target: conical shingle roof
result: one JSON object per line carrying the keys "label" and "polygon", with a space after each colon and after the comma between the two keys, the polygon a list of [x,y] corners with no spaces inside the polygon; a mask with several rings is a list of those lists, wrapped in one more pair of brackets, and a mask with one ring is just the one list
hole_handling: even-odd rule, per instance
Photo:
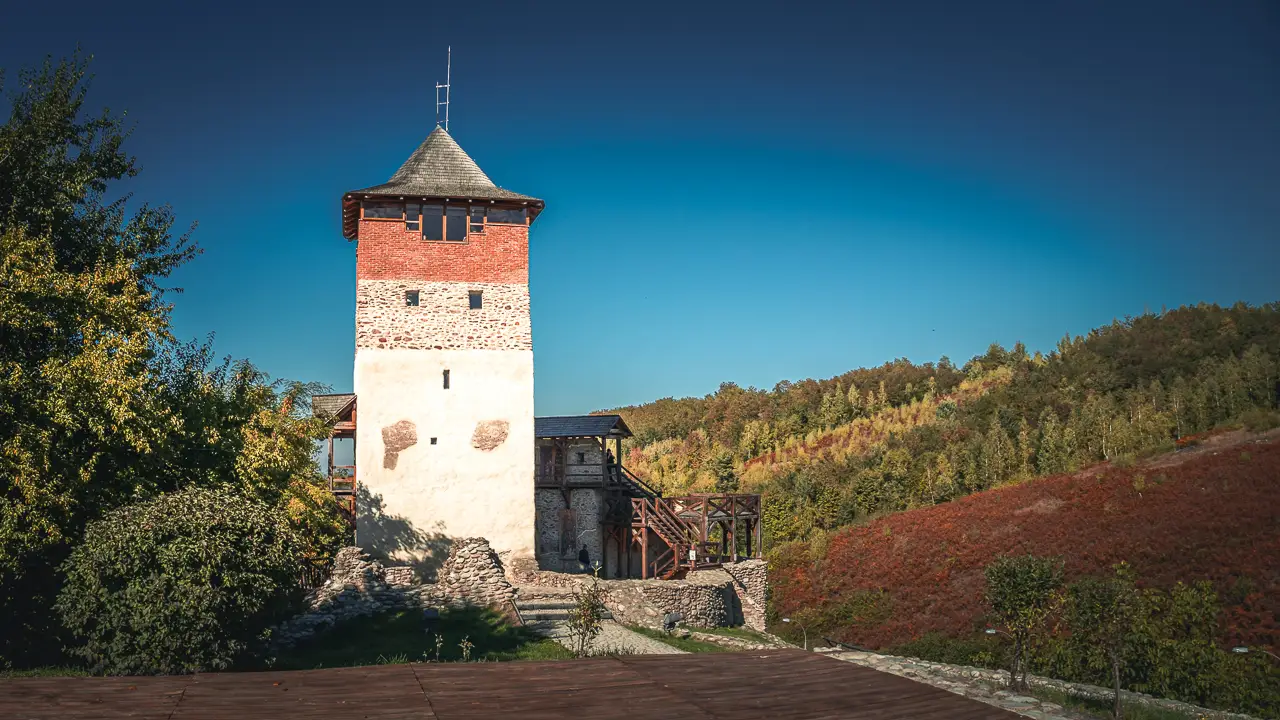
{"label": "conical shingle roof", "polygon": [[536,212],[542,205],[542,200],[506,190],[496,186],[474,161],[443,128],[437,126],[386,183],[346,193],[343,199],[343,216],[344,236],[350,239],[355,237],[359,214],[359,200],[376,197],[433,198],[509,201],[530,205]]}

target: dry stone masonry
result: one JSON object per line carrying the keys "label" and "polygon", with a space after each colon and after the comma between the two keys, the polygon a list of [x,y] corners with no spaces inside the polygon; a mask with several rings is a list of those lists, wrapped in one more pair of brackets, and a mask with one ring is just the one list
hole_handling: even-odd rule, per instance
{"label": "dry stone masonry", "polygon": [[467,601],[473,604],[506,607],[515,600],[516,590],[506,578],[501,560],[485,538],[461,538],[454,541],[448,557],[438,573],[437,584],[447,595]]}
{"label": "dry stone masonry", "polygon": [[[527,284],[438,282],[422,280],[360,280],[357,285],[357,347],[433,350],[531,350],[530,306],[529,289]],[[470,309],[470,292],[481,292],[482,308]],[[405,296],[410,290],[418,293],[418,306],[407,306]]]}
{"label": "dry stone masonry", "polygon": [[272,634],[272,644],[278,647],[290,646],[342,621],[387,611],[412,610],[429,607],[458,607],[468,605],[496,606],[505,610],[515,598],[515,590],[505,578],[501,561],[484,538],[464,538],[455,542],[434,584],[414,584],[413,569],[408,567],[385,568],[357,547],[345,547],[337,554],[329,581],[307,595],[307,611],[276,627]]}

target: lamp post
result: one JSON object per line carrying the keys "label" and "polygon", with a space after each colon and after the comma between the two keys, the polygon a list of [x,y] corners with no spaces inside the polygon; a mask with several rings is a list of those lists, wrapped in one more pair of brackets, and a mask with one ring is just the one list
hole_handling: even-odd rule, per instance
{"label": "lamp post", "polygon": [[1252,648],[1245,646],[1237,646],[1232,648],[1232,653],[1242,654],[1246,654],[1254,651],[1263,653],[1277,660],[1280,660],[1280,656],[1277,656],[1276,654],[1261,648]]}
{"label": "lamp post", "polygon": [[[802,631],[804,639],[804,648],[807,652],[808,649],[807,642],[807,629],[802,625],[798,623],[795,623]],[[791,624],[794,622],[789,618],[782,618],[782,622]]]}

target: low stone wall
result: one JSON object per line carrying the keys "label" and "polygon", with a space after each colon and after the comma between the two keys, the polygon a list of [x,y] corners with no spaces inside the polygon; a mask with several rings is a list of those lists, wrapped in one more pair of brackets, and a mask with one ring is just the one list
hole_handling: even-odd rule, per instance
{"label": "low stone wall", "polygon": [[763,559],[751,559],[735,563],[723,564],[723,569],[732,580],[732,589],[735,594],[742,622],[747,627],[760,632],[766,632],[766,614],[768,593],[767,564]]}
{"label": "low stone wall", "polygon": [[437,574],[437,584],[445,594],[479,605],[489,605],[505,607],[517,597],[515,589],[505,576],[501,560],[485,538],[463,538],[454,541],[449,555]]}
{"label": "low stone wall", "polygon": [[[690,572],[684,580],[637,579],[623,580],[599,580],[605,595],[605,603],[614,618],[624,623],[660,629],[666,613],[679,612],[685,626],[706,628],[742,625],[761,632],[765,631],[765,613],[767,593],[767,566],[763,559],[752,559],[726,565],[719,569]],[[521,597],[536,593],[538,587],[553,588],[575,588],[591,579],[591,575],[538,571],[523,573],[519,579],[523,588]]]}
{"label": "low stone wall", "polygon": [[329,581],[306,596],[307,611],[272,629],[271,644],[277,647],[290,646],[344,620],[388,611],[475,605],[495,606],[505,610],[514,599],[516,591],[505,577],[500,559],[484,538],[465,538],[454,543],[435,584],[413,584],[412,568],[385,568],[357,547],[348,547],[338,551]]}

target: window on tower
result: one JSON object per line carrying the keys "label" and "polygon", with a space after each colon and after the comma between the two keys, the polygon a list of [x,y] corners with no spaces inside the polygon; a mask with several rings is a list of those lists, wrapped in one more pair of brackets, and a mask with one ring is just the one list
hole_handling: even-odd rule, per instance
{"label": "window on tower", "polygon": [[398,220],[402,218],[404,214],[404,204],[395,202],[373,202],[367,201],[362,203],[363,217],[366,219],[391,219]]}
{"label": "window on tower", "polygon": [[420,222],[421,204],[410,203],[405,205],[405,229],[408,231],[418,231],[420,228]]}
{"label": "window on tower", "polygon": [[419,306],[419,290],[410,290],[405,292],[405,302],[406,306],[414,307]]}
{"label": "window on tower", "polygon": [[470,211],[469,233],[483,233],[485,229],[485,207],[481,206],[471,206]]}
{"label": "window on tower", "polygon": [[495,208],[488,209],[488,223],[493,224],[510,224],[527,225],[527,212],[526,208],[513,209],[507,208]]}
{"label": "window on tower", "polygon": [[443,373],[443,389],[450,389],[450,370],[444,368]]}
{"label": "window on tower", "polygon": [[482,291],[469,291],[469,308],[473,310],[480,309],[482,308]]}
{"label": "window on tower", "polygon": [[433,241],[440,241],[444,239],[443,221],[444,215],[444,205],[422,205],[422,235],[424,240]]}
{"label": "window on tower", "polygon": [[445,240],[448,241],[458,242],[465,241],[467,232],[467,208],[460,206],[447,206],[445,212]]}

